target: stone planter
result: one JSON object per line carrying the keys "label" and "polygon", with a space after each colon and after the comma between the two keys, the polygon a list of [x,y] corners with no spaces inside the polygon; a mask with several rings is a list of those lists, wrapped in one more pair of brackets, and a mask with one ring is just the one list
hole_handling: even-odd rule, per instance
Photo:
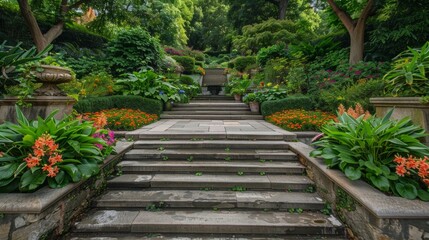
{"label": "stone planter", "polygon": [[198,86],[202,86],[203,76],[199,74],[192,74],[188,75],[182,74],[182,76],[186,76],[191,77],[194,81],[196,83],[200,85]]}
{"label": "stone planter", "polygon": [[239,94],[234,94],[234,97],[235,101],[241,101],[241,95]]}
{"label": "stone planter", "polygon": [[328,169],[322,159],[317,159],[310,156],[310,152],[315,149],[309,146],[299,142],[289,142],[289,149],[298,155],[300,162],[306,166],[308,177],[312,179],[320,196],[327,201],[336,214],[351,230],[348,234],[354,234],[349,239],[370,240],[428,239],[429,235],[429,202],[425,202],[418,200],[410,200],[394,196],[389,196],[379,191],[361,180],[353,181],[347,178],[344,173],[334,169]]}
{"label": "stone planter", "polygon": [[118,154],[108,156],[100,167],[101,170],[99,174],[81,182],[70,184],[62,188],[57,189],[53,189],[46,186],[32,193],[0,193],[0,239],[61,239],[61,235],[65,233],[72,227],[72,223],[83,214],[87,212],[93,199],[94,199],[103,192],[110,175],[114,172],[114,168],[121,160],[124,154],[132,148],[133,142],[119,142],[115,148]]}
{"label": "stone planter", "polygon": [[[67,115],[71,114],[73,110],[73,106],[76,100],[70,97],[64,96],[37,96],[30,99],[26,99],[25,102],[31,105],[28,107],[20,107],[26,117],[31,120],[37,120],[38,116],[45,118],[54,110],[58,110],[58,112],[55,116],[56,119],[60,119]],[[0,100],[0,123],[7,121],[16,123],[16,104],[20,98],[14,97],[6,97]]]}
{"label": "stone planter", "polygon": [[260,108],[259,106],[259,102],[253,101],[255,102],[249,102],[249,105],[251,112],[259,113]]}
{"label": "stone planter", "polygon": [[[401,119],[405,117],[410,117],[414,124],[418,125],[425,129],[428,134],[429,132],[429,103],[423,104],[420,97],[385,97],[383,98],[371,98],[370,101],[375,107],[377,116],[382,116],[386,114],[390,109],[394,108],[392,119]],[[427,146],[429,143],[429,137],[426,137],[424,142]]]}
{"label": "stone planter", "polygon": [[[57,85],[63,83],[71,82],[72,78],[71,71],[68,69],[60,67],[48,65],[42,65],[33,71],[36,77],[37,82],[42,83],[42,87],[36,90],[35,93],[36,96],[66,96],[66,94],[59,89]],[[40,67],[41,71],[38,70]]]}

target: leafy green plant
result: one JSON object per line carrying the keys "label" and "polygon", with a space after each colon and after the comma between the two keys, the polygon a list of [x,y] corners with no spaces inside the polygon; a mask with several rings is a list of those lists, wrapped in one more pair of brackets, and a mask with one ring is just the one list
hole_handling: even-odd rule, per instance
{"label": "leafy green plant", "polygon": [[259,172],[260,177],[261,176],[265,176],[267,174],[264,172]]}
{"label": "leafy green plant", "polygon": [[248,56],[244,57],[237,57],[234,61],[234,65],[235,69],[241,72],[243,72],[248,66],[253,65],[256,63],[256,57],[254,56]]}
{"label": "leafy green plant", "polygon": [[254,93],[248,93],[250,94],[246,94],[243,98],[243,102],[245,103],[254,102],[260,102],[258,103],[262,102],[262,98],[260,94]]}
{"label": "leafy green plant", "polygon": [[187,159],[188,162],[192,162],[194,159],[194,157],[193,156],[189,156]]}
{"label": "leafy green plant", "polygon": [[383,78],[386,82],[386,90],[396,96],[424,96],[429,94],[429,80],[426,74],[429,70],[429,42],[427,42],[419,49],[414,49],[410,48],[396,57],[393,65],[393,69],[388,72]]}
{"label": "leafy green plant", "polygon": [[239,185],[233,187],[232,186],[231,191],[234,191],[243,192],[247,190],[245,187],[241,186],[237,186]]}
{"label": "leafy green plant", "polygon": [[237,174],[239,176],[243,176],[244,174],[244,172],[240,171],[238,171]]}
{"label": "leafy green plant", "polygon": [[26,192],[33,191],[46,184],[53,188],[58,188],[63,187],[72,182],[78,182],[84,179],[91,177],[99,172],[99,164],[103,162],[104,157],[102,149],[108,150],[106,141],[98,137],[92,137],[97,133],[97,129],[93,126],[91,122],[81,122],[68,117],[61,120],[54,119],[55,111],[44,119],[40,118],[36,121],[29,122],[19,108],[17,108],[17,114],[18,124],[8,123],[0,125],[0,192],[10,192],[17,191]]}
{"label": "leafy green plant", "polygon": [[201,172],[197,172],[196,171],[195,176],[202,176],[204,174]]}
{"label": "leafy green plant", "polygon": [[338,122],[325,125],[322,130],[325,136],[313,144],[318,148],[311,153],[312,156],[323,158],[328,166],[332,168],[339,168],[349,179],[354,180],[361,179],[369,183],[378,189],[384,192],[395,192],[392,186],[397,182],[399,178],[395,171],[396,166],[393,161],[396,154],[412,155],[418,157],[429,156],[429,148],[418,140],[426,135],[425,130],[417,126],[413,125],[409,118],[405,118],[401,120],[390,120],[393,110],[390,110],[383,118],[379,118],[372,116],[366,119],[362,116],[356,119],[350,116],[346,113],[338,117]]}
{"label": "leafy green plant", "polygon": [[183,67],[185,75],[186,74],[191,74],[193,71],[195,67],[195,60],[193,57],[185,56],[173,56],[173,60],[174,59]]}
{"label": "leafy green plant", "polygon": [[117,76],[124,73],[136,71],[143,67],[151,67],[157,69],[161,64],[163,52],[157,39],[153,37],[145,30],[141,28],[133,28],[119,31],[115,38],[108,43],[107,50],[108,50],[106,58],[109,60],[113,75]]}
{"label": "leafy green plant", "polygon": [[285,44],[277,44],[264,48],[262,48],[258,51],[257,56],[257,63],[262,67],[264,67],[270,59],[285,57],[288,55],[287,49]]}

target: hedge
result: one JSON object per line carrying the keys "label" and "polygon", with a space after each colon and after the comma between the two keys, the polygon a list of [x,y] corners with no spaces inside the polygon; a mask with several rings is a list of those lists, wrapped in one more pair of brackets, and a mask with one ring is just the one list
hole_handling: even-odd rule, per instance
{"label": "hedge", "polygon": [[254,56],[247,56],[245,57],[237,57],[234,61],[234,65],[235,69],[241,72],[243,72],[249,66],[256,64],[256,57]]}
{"label": "hedge", "polygon": [[272,114],[278,112],[289,109],[298,109],[311,110],[315,107],[312,101],[309,97],[301,96],[299,97],[288,97],[283,99],[270,101],[263,102],[261,106],[261,111],[263,116],[267,116]]}
{"label": "hedge", "polygon": [[79,101],[74,107],[75,110],[80,113],[91,112],[95,112],[100,111],[106,109],[119,108],[123,108],[138,109],[147,113],[152,114],[161,114],[163,107],[162,101],[142,97],[138,96],[128,96],[116,95],[114,96],[110,96],[84,99]]}
{"label": "hedge", "polygon": [[187,74],[191,74],[195,67],[195,59],[191,57],[187,56],[172,56],[174,60],[175,59],[184,69],[184,71],[183,73]]}

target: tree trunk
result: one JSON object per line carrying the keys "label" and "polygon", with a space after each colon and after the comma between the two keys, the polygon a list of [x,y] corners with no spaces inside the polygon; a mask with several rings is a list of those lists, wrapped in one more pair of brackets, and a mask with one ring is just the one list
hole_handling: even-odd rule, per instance
{"label": "tree trunk", "polygon": [[279,19],[281,20],[285,19],[286,15],[287,5],[288,7],[289,0],[279,0],[279,4],[278,2],[279,8]]}
{"label": "tree trunk", "polygon": [[337,4],[332,0],[326,0],[346,28],[349,34],[350,38],[350,50],[349,63],[352,65],[357,63],[363,60],[364,54],[364,47],[365,25],[367,20],[372,10],[374,4],[374,0],[368,0],[367,4],[362,11],[357,21],[353,21],[349,14],[339,8]]}
{"label": "tree trunk", "polygon": [[63,17],[69,10],[78,7],[82,4],[90,2],[89,0],[82,0],[75,2],[72,6],[67,6],[67,0],[62,0],[60,6],[58,10],[59,12],[56,24],[49,29],[45,34],[42,33],[40,28],[28,2],[28,0],[18,0],[20,10],[25,22],[29,29],[31,36],[36,47],[39,52],[43,51],[46,47],[54,41],[58,36],[62,34],[65,25]]}

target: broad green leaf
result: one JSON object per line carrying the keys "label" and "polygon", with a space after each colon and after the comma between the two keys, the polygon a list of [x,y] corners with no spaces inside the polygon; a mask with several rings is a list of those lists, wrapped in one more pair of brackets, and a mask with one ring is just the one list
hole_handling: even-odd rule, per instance
{"label": "broad green leaf", "polygon": [[356,180],[360,179],[362,174],[361,170],[357,169],[353,167],[350,166],[345,169],[345,174],[348,178],[352,180]]}
{"label": "broad green leaf", "polygon": [[412,200],[416,198],[418,193],[416,187],[411,184],[396,183],[395,186],[395,187],[397,191],[400,195],[402,197]]}
{"label": "broad green leaf", "polygon": [[82,165],[77,165],[77,167],[80,171],[82,173],[82,177],[85,179],[86,179],[96,174],[98,174],[99,170],[100,170],[98,165],[94,164],[80,164]]}
{"label": "broad green leaf", "polygon": [[389,181],[386,177],[382,176],[370,176],[370,179],[373,185],[377,188],[383,191],[388,191],[389,187],[390,186]]}
{"label": "broad green leaf", "polygon": [[7,179],[13,176],[14,172],[15,172],[19,165],[18,163],[10,163],[12,164],[3,165],[5,166],[0,166],[0,180]]}
{"label": "broad green leaf", "polygon": [[426,190],[418,189],[417,192],[419,198],[424,201],[429,201],[429,192]]}
{"label": "broad green leaf", "polygon": [[80,143],[78,141],[72,140],[68,140],[67,142],[69,146],[70,146],[78,153],[80,153]]}

